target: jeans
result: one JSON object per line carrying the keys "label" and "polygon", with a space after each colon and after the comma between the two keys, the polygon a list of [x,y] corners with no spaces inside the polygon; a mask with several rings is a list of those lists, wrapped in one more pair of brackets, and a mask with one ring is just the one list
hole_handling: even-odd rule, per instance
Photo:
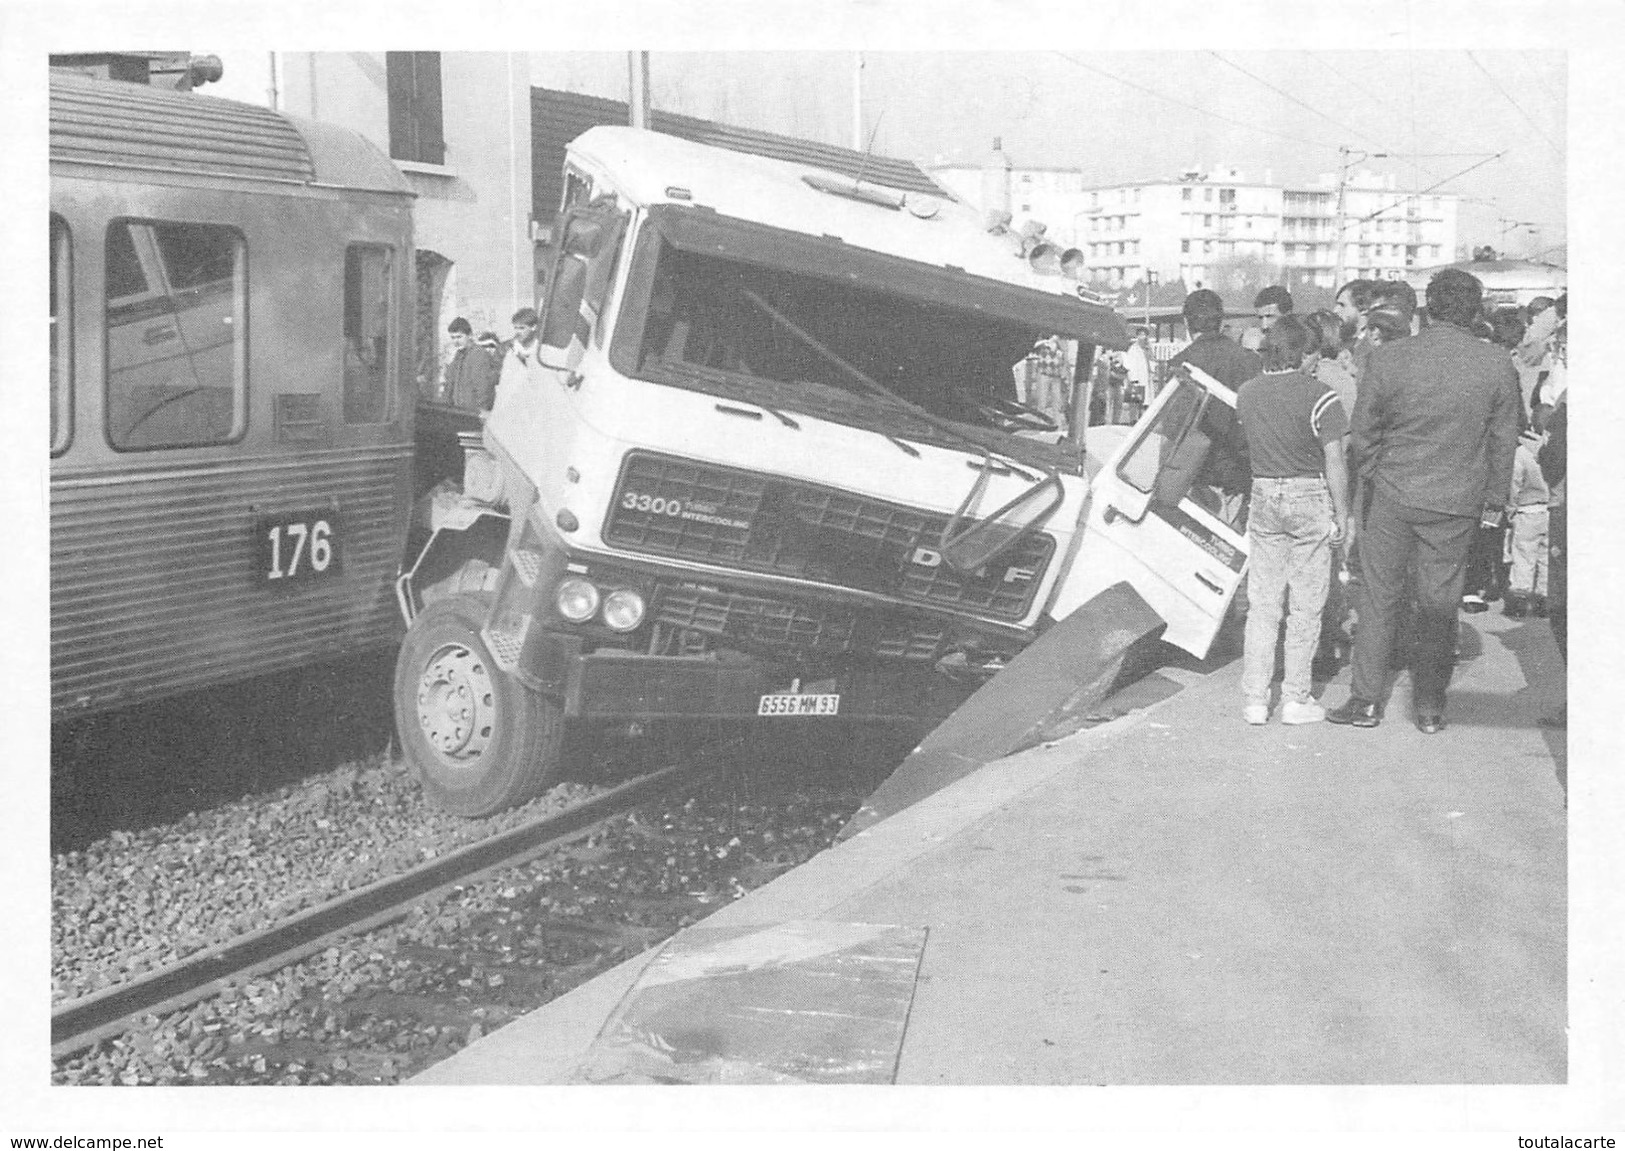
{"label": "jeans", "polygon": [[1549,516],[1547,504],[1518,506],[1512,518],[1512,556],[1509,590],[1514,593],[1544,597],[1547,593]]}
{"label": "jeans", "polygon": [[1282,701],[1308,702],[1311,698],[1311,667],[1331,578],[1331,538],[1335,527],[1331,499],[1323,477],[1254,478],[1248,527],[1249,544],[1248,609],[1244,638],[1243,693],[1246,704],[1266,704],[1275,663],[1276,642],[1286,600],[1286,624]]}

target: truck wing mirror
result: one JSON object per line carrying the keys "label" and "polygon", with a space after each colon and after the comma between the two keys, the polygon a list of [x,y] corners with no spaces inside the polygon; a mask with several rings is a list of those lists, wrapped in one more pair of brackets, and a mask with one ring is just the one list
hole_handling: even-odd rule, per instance
{"label": "truck wing mirror", "polygon": [[973,572],[1010,550],[1025,536],[1048,520],[1064,500],[1064,486],[1055,471],[982,520],[966,523],[988,482],[988,474],[995,468],[991,460],[984,460],[979,476],[960,508],[944,529],[940,552],[953,569],[964,572]]}
{"label": "truck wing mirror", "polygon": [[617,210],[611,198],[565,213],[558,227],[559,240],[543,302],[544,312],[540,328],[538,360],[546,367],[569,372],[576,371],[604,307],[619,241],[628,216]]}

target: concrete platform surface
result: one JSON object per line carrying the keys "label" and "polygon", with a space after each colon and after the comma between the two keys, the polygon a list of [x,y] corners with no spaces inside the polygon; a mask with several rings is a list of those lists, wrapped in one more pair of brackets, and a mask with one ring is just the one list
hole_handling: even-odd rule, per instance
{"label": "concrete platform surface", "polygon": [[[1544,621],[1513,621],[1494,613],[1465,618],[1446,731],[1425,737],[1409,723],[1407,678],[1402,677],[1380,728],[1245,726],[1240,717],[1239,660],[1206,675],[1168,670],[1184,690],[1104,726],[992,763],[707,918],[708,927],[813,919],[929,928],[896,1080],[916,1084],[1561,1084],[1567,1079],[1565,735],[1535,722],[1563,701],[1563,672]],[[422,1073],[417,1084],[565,1084],[649,956],[627,962]],[[1325,692],[1329,704],[1346,696],[1346,673]]]}

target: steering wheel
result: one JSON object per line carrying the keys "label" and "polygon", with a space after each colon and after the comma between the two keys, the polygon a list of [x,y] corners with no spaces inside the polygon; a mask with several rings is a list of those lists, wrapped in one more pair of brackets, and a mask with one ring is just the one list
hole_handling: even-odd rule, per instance
{"label": "steering wheel", "polygon": [[1000,397],[980,397],[970,402],[975,411],[1001,430],[1011,433],[1022,432],[1053,432],[1059,430],[1059,423],[1040,409]]}

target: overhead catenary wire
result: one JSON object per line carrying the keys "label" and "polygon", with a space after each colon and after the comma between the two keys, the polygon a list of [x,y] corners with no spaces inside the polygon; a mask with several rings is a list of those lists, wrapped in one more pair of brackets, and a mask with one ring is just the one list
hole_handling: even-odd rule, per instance
{"label": "overhead catenary wire", "polygon": [[1364,138],[1380,149],[1387,151],[1386,147],[1373,137],[1353,127],[1343,124],[1282,89],[1251,72],[1216,51],[1208,51],[1209,55],[1292,103],[1327,121],[1347,133]]}
{"label": "overhead catenary wire", "polygon": [[[1479,161],[1456,173],[1410,195],[1425,195],[1454,180],[1492,161],[1503,157],[1511,149],[1507,149]],[[1376,218],[1400,207],[1400,203],[1396,203],[1377,210],[1353,222],[1362,223]]]}
{"label": "overhead catenary wire", "polygon": [[1536,132],[1553,150],[1561,158],[1565,158],[1565,152],[1540,126],[1534,119],[1489,70],[1480,62],[1472,51],[1467,51],[1466,55],[1500,93],[1524,118]]}
{"label": "overhead catenary wire", "polygon": [[1248,122],[1223,115],[1197,105],[1176,98],[1113,74],[1063,52],[1056,51],[1055,55],[1082,69],[1095,73],[1125,86],[1183,108],[1263,135],[1333,151],[1337,149],[1336,145],[1269,130]]}

